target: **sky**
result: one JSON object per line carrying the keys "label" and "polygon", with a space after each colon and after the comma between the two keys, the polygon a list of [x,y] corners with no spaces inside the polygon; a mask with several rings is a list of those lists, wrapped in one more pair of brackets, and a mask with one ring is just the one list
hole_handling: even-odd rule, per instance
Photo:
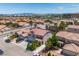
{"label": "sky", "polygon": [[79,13],[79,3],[0,3],[0,14],[8,14],[21,13],[29,13],[42,14],[46,14],[50,13],[53,14],[51,13],[55,14],[68,13]]}

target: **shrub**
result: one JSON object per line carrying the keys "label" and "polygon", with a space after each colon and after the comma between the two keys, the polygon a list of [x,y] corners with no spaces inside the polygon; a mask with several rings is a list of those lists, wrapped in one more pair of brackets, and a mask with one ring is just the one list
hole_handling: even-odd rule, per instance
{"label": "shrub", "polygon": [[4,24],[7,26],[14,27],[18,27],[20,26],[16,23],[8,22]]}
{"label": "shrub", "polygon": [[28,43],[27,48],[25,49],[33,51],[34,50],[41,45],[39,44],[40,42],[36,40],[35,40],[33,41],[31,42],[33,43]]}

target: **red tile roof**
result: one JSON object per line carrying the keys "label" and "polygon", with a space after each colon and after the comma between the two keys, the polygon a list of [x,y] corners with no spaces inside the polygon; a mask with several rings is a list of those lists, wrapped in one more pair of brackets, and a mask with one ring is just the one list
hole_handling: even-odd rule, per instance
{"label": "red tile roof", "polygon": [[47,30],[39,29],[36,28],[31,30],[32,31],[37,35],[43,36],[48,32],[50,31]]}
{"label": "red tile roof", "polygon": [[32,30],[35,34],[36,35],[44,36],[45,34],[49,32],[48,30],[38,29],[36,28],[31,30],[29,29],[22,29],[16,33],[21,34],[24,36],[27,36]]}

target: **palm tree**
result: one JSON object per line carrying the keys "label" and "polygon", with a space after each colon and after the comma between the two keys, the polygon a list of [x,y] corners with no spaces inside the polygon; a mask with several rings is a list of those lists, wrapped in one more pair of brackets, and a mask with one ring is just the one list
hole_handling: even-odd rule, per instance
{"label": "palm tree", "polygon": [[37,23],[35,23],[34,25],[35,29],[37,27]]}
{"label": "palm tree", "polygon": [[34,25],[33,24],[33,21],[31,21],[33,20],[29,21],[30,26]]}
{"label": "palm tree", "polygon": [[34,18],[31,16],[29,17],[29,21],[30,19],[29,24],[31,27],[32,29],[33,23]]}
{"label": "palm tree", "polygon": [[45,27],[48,31],[49,28],[49,25],[47,24],[46,23]]}

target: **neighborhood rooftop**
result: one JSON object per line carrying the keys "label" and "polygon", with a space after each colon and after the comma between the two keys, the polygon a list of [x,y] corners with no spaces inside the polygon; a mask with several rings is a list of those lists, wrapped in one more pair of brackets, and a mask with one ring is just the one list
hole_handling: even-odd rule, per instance
{"label": "neighborhood rooftop", "polygon": [[65,38],[62,40],[70,40],[79,41],[79,34],[75,33],[73,33],[65,31],[61,31],[56,34],[59,38],[60,37]]}
{"label": "neighborhood rooftop", "polygon": [[6,27],[5,25],[0,25],[0,30]]}
{"label": "neighborhood rooftop", "polygon": [[74,56],[79,54],[79,47],[76,45],[72,43],[68,44],[66,44],[63,48],[62,54],[63,53],[65,55],[69,55]]}
{"label": "neighborhood rooftop", "polygon": [[17,33],[23,36],[29,36],[27,35],[31,32],[30,31],[29,29],[19,29],[21,30],[17,31]]}
{"label": "neighborhood rooftop", "polygon": [[49,32],[48,30],[40,29],[35,28],[35,29],[30,30],[33,31],[36,35],[40,35],[43,36]]}
{"label": "neighborhood rooftop", "polygon": [[68,28],[75,29],[79,29],[79,25],[69,25]]}
{"label": "neighborhood rooftop", "polygon": [[31,29],[24,29],[26,28],[20,30],[16,33],[23,35],[24,36],[28,36],[26,35],[30,34],[31,31],[33,31],[35,35],[45,36],[44,35],[49,32],[48,30],[40,29],[35,28],[30,30]]}

